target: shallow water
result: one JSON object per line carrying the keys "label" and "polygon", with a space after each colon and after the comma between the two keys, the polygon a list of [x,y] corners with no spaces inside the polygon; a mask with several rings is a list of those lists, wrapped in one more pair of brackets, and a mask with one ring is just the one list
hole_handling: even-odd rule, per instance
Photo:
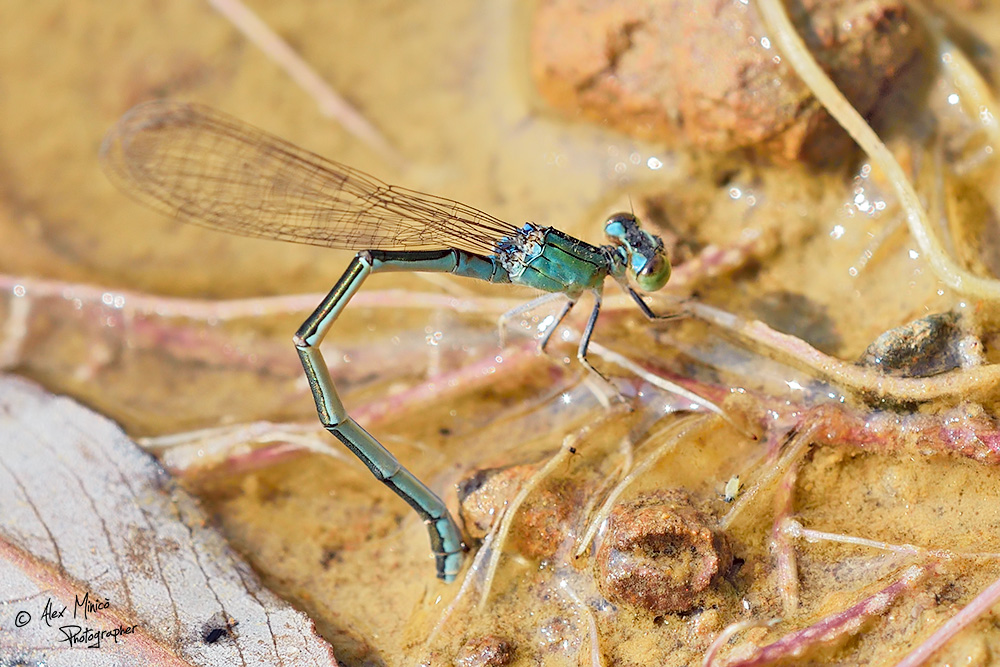
{"label": "shallow water", "polygon": [[[451,664],[455,655],[498,633],[514,647],[514,664],[696,664],[722,629],[736,621],[784,619],[775,629],[747,629],[722,654],[735,656],[842,611],[891,584],[913,562],[928,570],[886,614],[808,654],[819,664],[888,664],[905,654],[997,577],[1000,530],[995,459],[944,454],[942,423],[988,435],[996,431],[966,398],[995,409],[995,389],[913,402],[815,370],[799,357],[693,318],[650,325],[608,286],[609,303],[593,340],[721,405],[733,423],[707,416],[698,435],[678,442],[622,493],[624,500],[682,488],[710,524],[721,519],[737,564],[683,610],[656,612],[605,599],[593,549],[580,542],[613,484],[665,442],[689,404],[595,355],[631,403],[609,409],[571,360],[584,313],[578,313],[550,356],[537,355],[528,337],[550,311],[533,312],[505,351],[496,346],[495,317],[530,294],[455,280],[376,276],[336,326],[325,348],[349,408],[398,457],[457,507],[455,484],[480,470],[522,465],[529,474],[572,445],[514,517],[487,600],[480,608],[486,558],[467,589],[435,581],[423,525],[354,459],[298,454],[266,467],[226,465],[180,471],[271,587],[309,613],[345,664]],[[981,323],[985,360],[992,360],[991,305],[964,300],[935,279],[905,229],[890,189],[862,160],[838,173],[714,162],[648,145],[546,113],[527,79],[527,7],[498,3],[290,3],[255,9],[379,129],[402,158],[400,165],[380,156],[318,113],[315,103],[209,7],[195,2],[91,5],[44,2],[0,8],[0,24],[17,25],[1,46],[0,270],[5,274],[79,282],[161,296],[232,298],[323,291],[341,274],[350,253],[218,235],[168,220],[131,203],[106,182],[95,159],[102,134],[131,104],[162,94],[211,104],[289,140],[397,183],[457,199],[505,219],[553,225],[596,244],[605,214],[630,207],[676,246],[677,276],[667,291],[766,324],[840,360],[853,361],[880,333],[951,308]],[[314,410],[289,338],[309,306],[223,322],[214,316],[170,317],[97,302],[57,296],[34,300],[13,369],[99,409],[139,437],[263,419],[313,424]],[[973,195],[996,177],[990,165],[945,183],[955,238],[983,217]],[[1000,647],[997,629],[982,620],[935,656],[941,663],[988,664]],[[933,556],[775,534],[778,517],[816,531],[947,552]],[[897,127],[892,146],[908,160],[921,192],[934,192],[928,153]],[[992,5],[958,19],[987,44],[1000,45]],[[963,241],[956,252],[976,270],[996,266],[994,246]],[[947,83],[927,89],[928,118],[942,120]],[[742,497],[730,506],[720,496],[732,475],[741,475]],[[537,532],[555,527],[560,538],[540,557]],[[781,458],[803,430],[809,434],[794,461]],[[425,295],[466,298],[470,313]],[[14,299],[3,298],[0,315],[13,322]],[[777,561],[790,552],[798,558],[794,573]],[[710,245],[728,251],[726,261],[711,261]]]}

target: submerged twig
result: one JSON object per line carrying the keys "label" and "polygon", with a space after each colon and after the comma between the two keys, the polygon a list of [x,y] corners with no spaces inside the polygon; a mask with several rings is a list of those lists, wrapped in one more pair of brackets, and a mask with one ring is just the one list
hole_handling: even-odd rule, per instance
{"label": "submerged twig", "polygon": [[432,404],[457,394],[464,394],[476,386],[496,384],[498,377],[507,377],[515,373],[523,371],[531,365],[537,363],[534,353],[534,346],[529,340],[521,344],[508,347],[501,356],[492,350],[452,371],[442,372],[429,376],[425,381],[399,393],[391,394],[380,400],[370,402],[354,411],[355,418],[366,423],[385,418],[417,404]]}
{"label": "submerged twig", "polygon": [[316,101],[322,113],[338,122],[349,132],[395,164],[402,164],[402,159],[376,128],[323,80],[299,55],[250,9],[239,0],[208,0],[209,4],[227,19],[248,39],[284,70],[292,79]]}
{"label": "submerged twig", "polygon": [[773,643],[757,648],[752,656],[726,663],[726,667],[759,667],[781,661],[800,657],[807,651],[855,634],[867,620],[883,615],[902,594],[911,589],[931,571],[929,567],[911,566],[892,584],[843,611],[826,617],[808,627],[788,634]]}
{"label": "submerged twig", "polygon": [[[9,291],[17,298],[56,298],[72,304],[77,308],[88,307],[109,309],[135,315],[157,316],[164,318],[181,318],[213,324],[245,318],[254,318],[311,311],[323,299],[325,293],[313,293],[217,300],[158,296],[145,293],[73,282],[0,274],[0,293]],[[500,314],[524,302],[519,299],[488,297],[457,297],[445,294],[396,289],[392,290],[362,290],[352,298],[352,304],[367,308],[404,309],[445,309],[465,313]]]}
{"label": "submerged twig", "polygon": [[775,556],[779,593],[783,605],[785,617],[793,614],[799,606],[799,586],[798,569],[795,551],[788,534],[783,530],[783,525],[794,512],[794,488],[797,476],[797,461],[794,461],[779,483],[775,499],[776,513],[772,528],[771,541],[771,549]]}
{"label": "submerged twig", "polygon": [[991,610],[1000,600],[1000,578],[984,590],[971,602],[953,616],[930,637],[895,666],[898,667],[917,667],[922,664],[951,638],[974,621]]}
{"label": "submerged twig", "polygon": [[518,510],[530,493],[560,464],[565,461],[573,449],[572,445],[578,441],[580,433],[567,435],[559,450],[544,466],[525,480],[518,492],[508,505],[499,523],[497,534],[496,543],[489,560],[479,603],[479,611],[483,610],[488,600],[493,580],[502,554],[503,546]]}
{"label": "submerged twig", "polygon": [[775,330],[759,320],[748,320],[705,304],[692,302],[685,306],[691,314],[705,321],[781,353],[816,376],[823,378],[852,393],[903,403],[913,402],[920,403],[951,396],[968,398],[995,394],[1000,386],[1000,364],[988,364],[969,369],[958,369],[927,377],[899,377],[884,374],[877,369],[846,362],[824,354],[801,339]]}

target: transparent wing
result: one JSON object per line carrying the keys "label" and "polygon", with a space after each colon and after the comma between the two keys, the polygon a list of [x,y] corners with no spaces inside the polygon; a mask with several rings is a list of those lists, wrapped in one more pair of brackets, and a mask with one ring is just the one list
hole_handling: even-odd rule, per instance
{"label": "transparent wing", "polygon": [[110,179],[122,190],[146,204],[191,223],[237,234],[348,249],[424,249],[457,248],[480,254],[493,254],[497,241],[518,231],[514,226],[461,203],[389,185],[362,172],[318,156],[217,111],[199,105],[156,100],[134,107],[108,132],[101,149],[101,161]]}

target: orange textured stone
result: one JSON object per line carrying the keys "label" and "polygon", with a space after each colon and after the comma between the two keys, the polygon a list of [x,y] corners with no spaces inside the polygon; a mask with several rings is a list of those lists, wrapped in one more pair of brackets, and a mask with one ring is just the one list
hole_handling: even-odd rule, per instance
{"label": "orange textured stone", "polygon": [[455,667],[503,667],[510,664],[514,658],[515,648],[512,642],[505,638],[492,634],[473,639],[466,643],[459,651],[454,661]]}
{"label": "orange textured stone", "polygon": [[657,491],[633,500],[616,505],[609,516],[607,533],[600,545],[596,556],[598,584],[609,600],[644,609],[656,614],[687,611],[695,605],[701,592],[708,588],[715,577],[728,571],[732,563],[732,553],[725,536],[709,527],[709,518],[692,506],[686,495],[679,491]]}
{"label": "orange textured stone", "polygon": [[[831,163],[851,146],[849,138],[823,110],[791,69],[780,58],[752,4],[729,0],[655,2],[651,0],[542,0],[535,14],[531,42],[533,75],[542,97],[560,112],[611,126],[634,136],[714,151],[748,149],[777,162],[800,160]],[[803,0],[791,14],[809,48],[861,114],[869,116],[886,97],[902,71],[917,60],[925,36],[912,25],[903,2],[888,0]]]}
{"label": "orange textured stone", "polygon": [[[547,480],[534,490],[521,505],[509,536],[511,547],[528,558],[543,559],[553,555],[567,538],[572,516],[585,500],[582,487],[568,480]],[[524,481],[538,470],[536,465],[519,465],[506,468],[481,470],[459,484],[459,513],[466,533],[471,539],[481,540],[490,529],[503,507],[514,499]]]}

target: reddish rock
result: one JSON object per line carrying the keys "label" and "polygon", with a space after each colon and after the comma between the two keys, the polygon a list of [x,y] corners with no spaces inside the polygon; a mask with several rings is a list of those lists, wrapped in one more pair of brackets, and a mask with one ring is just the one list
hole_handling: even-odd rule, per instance
{"label": "reddish rock", "polygon": [[[634,136],[715,151],[750,149],[779,163],[802,159],[828,163],[851,146],[849,138],[822,109],[787,64],[775,61],[776,45],[767,48],[763,23],[752,4],[729,0],[692,0],[667,2],[647,0],[542,0],[535,14],[532,36],[532,71],[541,94],[556,110],[609,125]],[[899,73],[918,58],[926,36],[913,25],[903,2],[890,0],[804,0],[796,5],[792,18],[811,51],[862,115],[872,114],[899,78]]]}
{"label": "reddish rock", "polygon": [[659,614],[689,610],[696,604],[700,593],[709,587],[715,577],[728,571],[732,563],[732,554],[725,536],[712,530],[709,518],[693,507],[687,497],[679,491],[658,491],[628,502],[618,504],[610,513],[607,532],[596,555],[598,584],[608,599]]}
{"label": "reddish rock", "polygon": [[513,643],[506,639],[495,635],[488,635],[468,641],[460,650],[454,661],[455,667],[504,667],[512,662],[515,650]]}
{"label": "reddish rock", "polygon": [[504,506],[514,498],[524,480],[536,469],[532,466],[521,465],[504,468],[494,468],[478,470],[458,484],[459,514],[466,535],[476,541],[483,539],[490,530]]}
{"label": "reddish rock", "polygon": [[[518,510],[518,515],[509,534],[510,546],[526,557],[540,560],[553,555],[567,537],[573,513],[584,503],[582,487],[569,480],[554,479],[546,481],[534,489]],[[477,540],[485,537],[502,508],[513,500],[523,484],[538,468],[532,465],[520,465],[501,469],[491,469],[479,471],[459,484],[459,513],[468,536]]]}

